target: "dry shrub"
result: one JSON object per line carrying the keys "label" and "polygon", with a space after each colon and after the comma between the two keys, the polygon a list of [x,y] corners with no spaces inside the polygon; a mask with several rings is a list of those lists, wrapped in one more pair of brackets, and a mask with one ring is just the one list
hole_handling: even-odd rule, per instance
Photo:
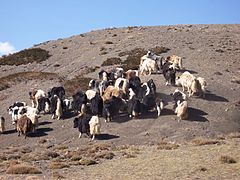
{"label": "dry shrub", "polygon": [[61,162],[51,162],[49,166],[50,169],[58,169],[67,168],[70,166],[68,164]]}
{"label": "dry shrub", "polygon": [[71,157],[71,161],[78,161],[82,159],[82,156],[76,154]]}
{"label": "dry shrub", "polygon": [[68,49],[68,47],[66,46],[64,46],[63,49]]}
{"label": "dry shrub", "polygon": [[107,60],[103,62],[101,66],[106,66],[117,65],[121,64],[122,60],[121,62],[121,58],[115,57],[111,57],[113,58],[107,58]]}
{"label": "dry shrub", "polygon": [[170,49],[162,46],[157,46],[148,50],[150,50],[150,51],[158,55],[164,53],[168,52]]}
{"label": "dry shrub", "polygon": [[17,164],[15,165],[10,165],[6,172],[8,174],[41,174],[42,172],[37,168],[31,165],[23,164]]}
{"label": "dry shrub", "polygon": [[82,159],[79,161],[80,165],[86,165],[87,166],[97,164],[97,162],[91,159]]}
{"label": "dry shrub", "polygon": [[180,146],[178,144],[166,142],[165,141],[161,141],[163,142],[158,143],[157,149],[162,150],[162,149],[167,150],[171,150],[176,149]]}
{"label": "dry shrub", "polygon": [[60,156],[57,152],[51,151],[48,151],[44,152],[43,156],[44,155],[51,158],[55,158],[59,156]]}
{"label": "dry shrub", "polygon": [[42,80],[48,80],[59,79],[60,81],[60,77],[56,74],[55,73],[43,72],[30,71],[26,72],[21,72],[2,77],[0,79],[0,91],[5,89],[11,87],[11,85],[13,85],[17,83],[25,82],[31,80],[37,80],[35,79]]}
{"label": "dry shrub", "polygon": [[130,152],[127,152],[123,151],[122,153],[122,157],[123,156],[126,158],[136,158],[137,156],[137,155]]}
{"label": "dry shrub", "polygon": [[236,138],[240,138],[240,133],[238,132],[234,132],[236,133],[230,133],[228,136],[228,138],[232,139]]}
{"label": "dry shrub", "polygon": [[105,44],[112,44],[114,43],[110,41],[106,41]]}
{"label": "dry shrub", "polygon": [[100,51],[105,51],[106,49],[103,45],[101,48],[100,46]]}
{"label": "dry shrub", "polygon": [[20,159],[21,161],[30,162],[35,161],[35,155],[30,153],[26,153],[28,154],[23,154]]}
{"label": "dry shrub", "polygon": [[220,141],[216,140],[207,139],[201,138],[197,138],[193,140],[192,139],[192,143],[196,146],[209,145],[217,144],[221,144]]}
{"label": "dry shrub", "polygon": [[[126,59],[123,63],[123,66],[124,70],[133,69],[138,69],[140,62],[141,57],[147,53],[147,50],[146,50],[142,48],[136,48],[130,51],[120,52],[118,55],[121,57],[127,55],[128,55]],[[158,55],[162,53],[165,53],[171,49],[161,46],[156,46],[156,47],[149,49],[151,51]]]}
{"label": "dry shrub", "polygon": [[70,80],[65,81],[63,85],[67,93],[67,97],[69,94],[69,96],[75,94],[76,92],[81,90],[82,91],[86,91],[88,88],[89,80],[90,82],[91,78],[85,77],[84,77],[80,75],[81,76],[76,76],[76,77]]}
{"label": "dry shrub", "polygon": [[49,52],[40,48],[34,48],[32,49],[26,49],[16,53],[9,55],[5,57],[0,58],[0,65],[14,65],[18,66],[19,65],[31,63],[35,62],[39,63],[46,60],[50,57]]}
{"label": "dry shrub", "polygon": [[56,180],[60,179],[64,179],[67,178],[57,172],[53,172],[52,175],[52,179],[58,179]]}
{"label": "dry shrub", "polygon": [[58,145],[60,146],[56,146],[55,145],[54,150],[63,150],[68,149],[68,146],[64,145]]}
{"label": "dry shrub", "polygon": [[98,55],[105,55],[109,53],[105,51],[103,51]]}
{"label": "dry shrub", "polygon": [[108,159],[109,160],[114,158],[115,154],[111,152],[101,152],[100,154],[96,155],[95,155],[94,159]]}
{"label": "dry shrub", "polygon": [[236,160],[233,158],[229,156],[224,155],[219,158],[220,162],[229,164],[236,163]]}
{"label": "dry shrub", "polygon": [[138,69],[140,62],[140,58],[147,53],[147,51],[141,48],[136,48],[130,51],[126,51],[125,53],[119,53],[119,56],[124,54],[127,55],[128,55],[126,59],[123,63],[123,66],[124,70],[131,69]]}
{"label": "dry shrub", "polygon": [[20,151],[20,152],[26,154],[24,153],[28,153],[32,152],[32,149],[30,147],[23,147]]}
{"label": "dry shrub", "polygon": [[7,160],[7,156],[2,154],[0,156],[0,162],[6,161]]}
{"label": "dry shrub", "polygon": [[40,144],[43,144],[47,142],[47,140],[45,139],[42,139],[38,140],[39,145]]}
{"label": "dry shrub", "polygon": [[8,156],[8,160],[16,160],[21,158],[21,155],[17,154],[11,154]]}

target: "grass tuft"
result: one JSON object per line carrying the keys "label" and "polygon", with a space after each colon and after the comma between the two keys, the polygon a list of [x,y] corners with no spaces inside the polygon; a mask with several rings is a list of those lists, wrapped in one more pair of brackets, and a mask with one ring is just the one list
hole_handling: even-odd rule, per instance
{"label": "grass tuft", "polygon": [[12,165],[7,169],[6,173],[9,174],[41,174],[42,172],[37,168],[31,165],[21,164],[15,164],[17,165]]}
{"label": "grass tuft", "polygon": [[97,162],[91,159],[82,159],[79,161],[80,165],[83,165],[87,166],[97,164]]}
{"label": "grass tuft", "polygon": [[70,166],[68,164],[61,162],[51,162],[49,166],[50,169],[60,169],[67,168]]}
{"label": "grass tuft", "polygon": [[171,150],[176,149],[180,146],[177,144],[171,143],[163,141],[159,143],[158,144],[157,149],[162,150],[162,149],[167,150]]}
{"label": "grass tuft", "polygon": [[201,138],[197,138],[193,140],[192,139],[192,143],[196,146],[209,145],[217,144],[220,144],[220,141],[216,140],[207,139]]}
{"label": "grass tuft", "polygon": [[219,158],[220,162],[229,164],[236,163],[236,160],[233,158],[229,156],[224,155]]}

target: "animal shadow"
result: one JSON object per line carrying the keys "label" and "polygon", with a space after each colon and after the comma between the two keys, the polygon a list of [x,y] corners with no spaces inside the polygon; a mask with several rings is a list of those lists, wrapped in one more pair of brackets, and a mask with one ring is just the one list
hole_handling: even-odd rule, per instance
{"label": "animal shadow", "polygon": [[205,99],[209,101],[224,102],[229,102],[229,100],[223,97],[210,93],[206,93],[205,95]]}
{"label": "animal shadow", "polygon": [[9,134],[12,134],[17,132],[16,129],[11,129],[13,130],[8,130],[1,133],[2,134],[7,134],[5,135]]}
{"label": "animal shadow", "polygon": [[67,111],[68,112],[65,112],[63,116],[63,120],[72,118],[76,116],[77,114],[76,113]]}
{"label": "animal shadow", "polygon": [[119,136],[105,133],[104,134],[100,134],[96,136],[96,139],[101,140],[109,140],[121,137]]}
{"label": "animal shadow", "polygon": [[188,110],[188,115],[189,115],[188,119],[191,121],[206,122],[208,122],[208,119],[203,116],[207,115],[209,114],[201,110],[195,108],[189,107]]}
{"label": "animal shadow", "polygon": [[113,120],[110,122],[123,123],[128,122],[131,118],[126,114],[122,113],[121,115],[121,113],[113,117]]}
{"label": "animal shadow", "polygon": [[38,125],[40,126],[41,125],[45,125],[52,124],[52,122],[46,121],[42,121],[44,122],[39,122]]}
{"label": "animal shadow", "polygon": [[40,137],[48,135],[46,132],[53,131],[53,129],[51,128],[37,128],[35,132],[29,134],[28,136],[31,137]]}

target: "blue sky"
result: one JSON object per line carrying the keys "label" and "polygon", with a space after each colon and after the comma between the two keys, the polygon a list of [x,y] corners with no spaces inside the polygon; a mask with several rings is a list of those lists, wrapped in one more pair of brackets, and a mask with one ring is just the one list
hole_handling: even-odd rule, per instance
{"label": "blue sky", "polygon": [[5,53],[17,51],[31,47],[35,44],[55,39],[68,37],[93,30],[111,27],[140,26],[175,25],[176,24],[240,24],[240,0],[117,0],[55,0],[0,0],[0,19],[1,23],[0,34],[0,56]]}

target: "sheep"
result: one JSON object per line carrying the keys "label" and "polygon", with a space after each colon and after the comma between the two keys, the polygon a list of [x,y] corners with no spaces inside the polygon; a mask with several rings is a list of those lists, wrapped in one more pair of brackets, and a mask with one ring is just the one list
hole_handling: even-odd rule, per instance
{"label": "sheep", "polygon": [[206,88],[207,84],[204,78],[200,77],[197,77],[197,79],[201,85],[201,95],[204,99],[205,98]]}
{"label": "sheep", "polygon": [[16,119],[19,119],[24,116],[27,116],[31,121],[33,125],[33,133],[38,125],[38,120],[37,109],[29,106],[23,106],[25,107],[20,107],[18,111],[18,118]]}
{"label": "sheep", "polygon": [[86,110],[87,98],[86,94],[80,91],[77,92],[77,93],[72,96],[73,100],[72,103],[72,107],[75,113],[79,113],[80,116],[86,113]]}
{"label": "sheep", "polygon": [[168,56],[166,59],[166,61],[171,62],[172,63],[174,68],[177,69],[183,69],[182,62],[182,58],[178,56],[174,55],[170,55],[172,56]]}
{"label": "sheep", "polygon": [[188,104],[186,100],[180,101],[179,99],[177,102],[177,106],[175,110],[175,114],[176,112],[178,119],[179,117],[178,122],[181,120],[187,119],[188,117]]}
{"label": "sheep", "polygon": [[90,122],[89,120],[90,129],[90,133],[92,136],[92,142],[95,138],[95,135],[100,134],[100,132],[101,124],[99,119],[98,116],[92,116]]}
{"label": "sheep", "polygon": [[83,114],[82,116],[76,117],[73,121],[73,128],[78,128],[79,132],[79,134],[78,138],[81,138],[82,134],[85,133],[89,136],[90,136],[90,125],[89,123],[92,116],[88,114]]}
{"label": "sheep", "polygon": [[117,88],[113,86],[108,86],[104,93],[102,97],[103,101],[104,102],[110,99],[111,99],[112,96],[119,97],[121,98],[123,95],[124,94],[122,89]]}
{"label": "sheep", "polygon": [[191,87],[194,80],[195,82],[196,77],[188,72],[189,71],[185,71],[181,76],[177,77],[176,78],[176,86],[182,86],[183,90],[184,93],[185,89],[186,87],[187,89],[187,93],[188,91],[190,97],[192,94]]}
{"label": "sheep", "polygon": [[147,58],[142,64],[141,66],[140,64],[140,74],[142,75],[146,75],[147,71],[149,76],[150,75],[151,75],[152,72],[156,72],[157,68],[156,63],[156,61],[149,58]]}
{"label": "sheep", "polygon": [[125,72],[125,78],[128,80],[133,77],[138,76],[139,76],[139,72],[140,71],[136,70],[129,69],[129,70]]}
{"label": "sheep", "polygon": [[87,90],[85,93],[87,97],[88,100],[90,100],[95,97],[95,96],[97,92],[95,90],[89,89],[91,90]]}
{"label": "sheep", "polygon": [[180,100],[181,101],[187,100],[187,95],[183,92],[177,89],[172,93],[169,95],[172,96],[174,103],[174,104],[173,108],[174,112],[177,106],[177,102]]}
{"label": "sheep", "polygon": [[119,77],[121,78],[117,78],[115,82],[114,87],[121,89],[122,89],[124,94],[127,94],[128,88],[128,83],[127,79],[123,78]]}
{"label": "sheep", "polygon": [[32,132],[33,130],[33,125],[31,119],[26,116],[22,116],[21,118],[17,120],[17,129],[16,127],[18,134],[19,137],[21,133],[22,134],[26,135],[25,136],[25,140],[26,138],[27,133]]}
{"label": "sheep", "polygon": [[40,89],[38,90],[34,90],[31,92],[29,92],[30,100],[32,100],[32,107],[37,108],[38,108],[38,100],[43,97],[47,97],[46,93],[42,90]]}
{"label": "sheep", "polygon": [[52,119],[55,119],[57,116],[57,118],[59,121],[61,117],[62,119],[63,111],[63,103],[61,99],[56,95],[54,95],[51,99],[51,107]]}
{"label": "sheep", "polygon": [[5,119],[6,118],[2,117],[0,119],[0,134],[4,132],[5,130]]}

